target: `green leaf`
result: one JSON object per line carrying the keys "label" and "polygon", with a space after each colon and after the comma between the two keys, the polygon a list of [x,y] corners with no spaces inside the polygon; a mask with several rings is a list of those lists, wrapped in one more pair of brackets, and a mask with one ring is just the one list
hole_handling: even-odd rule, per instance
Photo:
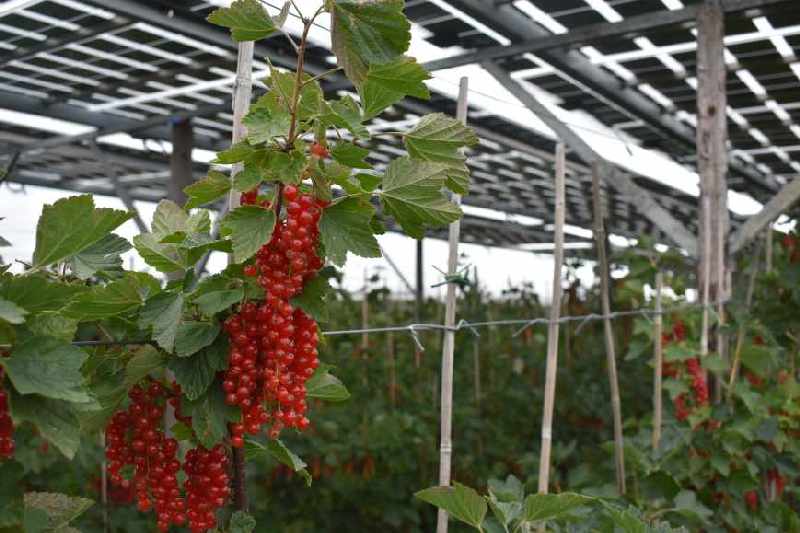
{"label": "green leaf", "polygon": [[138,350],[128,362],[126,366],[125,373],[124,387],[126,390],[142,381],[148,375],[164,367],[166,360],[162,353],[152,346],[144,346]]}
{"label": "green leaf", "polygon": [[503,481],[496,479],[490,479],[488,482],[488,488],[490,495],[494,496],[498,501],[506,502],[521,501],[524,496],[524,488],[519,479],[512,475],[508,475],[505,481]]}
{"label": "green leaf", "polygon": [[328,280],[335,275],[335,269],[332,267],[325,267],[316,276],[305,283],[301,294],[291,299],[290,303],[294,306],[300,308],[318,322],[326,322],[328,319],[328,314],[327,299],[331,290]]}
{"label": "green leaf", "polygon": [[525,498],[522,519],[531,522],[553,520],[563,518],[571,512],[592,502],[593,498],[573,493],[562,493],[558,494],[536,494],[530,495]]}
{"label": "green leaf", "polygon": [[311,485],[312,479],[306,468],[306,463],[298,456],[288,449],[280,439],[268,440],[266,446],[258,442],[248,439],[245,443],[245,458],[249,460],[255,460],[270,457],[291,468],[293,472],[300,474],[305,479],[307,487]]}
{"label": "green leaf", "polygon": [[697,351],[683,344],[671,344],[664,349],[663,353],[665,362],[674,362],[685,361],[697,357]]}
{"label": "green leaf", "polygon": [[252,190],[259,186],[263,180],[263,176],[261,170],[252,163],[248,162],[244,164],[244,168],[234,176],[233,186],[236,191],[245,192]]}
{"label": "green leaf", "polygon": [[[272,18],[258,0],[236,0],[227,8],[220,8],[214,11],[206,19],[213,24],[231,29],[232,39],[237,42],[260,40],[279,30],[285,19],[285,14]],[[284,6],[284,10],[289,9]]]}
{"label": "green leaf", "polygon": [[183,295],[179,293],[162,292],[148,299],[140,312],[139,325],[144,330],[152,328],[152,339],[168,352],[172,352],[175,345],[175,341],[183,311],[184,303]]}
{"label": "green leaf", "polygon": [[57,531],[67,526],[95,504],[92,500],[85,498],[73,497],[63,494],[56,493],[30,492],[24,495],[24,503],[26,510],[30,508],[44,511],[48,521],[48,527],[52,530]]}
{"label": "green leaf", "polygon": [[142,305],[146,297],[152,292],[156,292],[158,285],[156,281],[145,274],[135,273],[126,273],[125,277],[104,286],[95,286],[88,292],[81,294],[68,305],[64,311],[65,316],[83,321],[98,320],[122,314],[136,309]]}
{"label": "green leaf", "polygon": [[47,513],[43,509],[25,507],[23,518],[23,526],[25,533],[43,533],[49,528],[49,518]]}
{"label": "green leaf", "polygon": [[415,238],[423,238],[425,226],[444,226],[460,218],[462,213],[460,208],[445,197],[442,191],[445,179],[442,164],[414,160],[407,157],[400,157],[391,162],[387,168],[383,184],[383,191],[380,198],[386,214],[393,217],[406,233]]}
{"label": "green leaf", "polygon": [[185,424],[181,422],[175,422],[170,429],[174,438],[179,441],[189,441],[194,439],[194,432],[190,427]]}
{"label": "green leaf", "polygon": [[268,181],[278,181],[282,183],[296,185],[300,183],[303,170],[305,168],[307,161],[305,154],[297,149],[290,152],[277,151],[269,152],[269,157],[264,159],[260,168],[264,175],[264,179]]}
{"label": "green leaf", "polygon": [[65,402],[47,398],[37,395],[24,395],[15,394],[12,399],[12,411],[15,419],[20,422],[29,422],[36,426],[39,433],[50,442],[69,460],[73,459],[80,445],[80,436],[78,420],[70,404]]}
{"label": "green leaf", "polygon": [[183,392],[189,400],[196,400],[205,393],[209,386],[213,381],[217,372],[227,369],[228,357],[228,344],[226,336],[219,336],[217,341],[190,357],[180,358],[170,358],[168,367],[173,373]]}
{"label": "green leaf", "polygon": [[370,154],[369,150],[358,146],[349,141],[339,141],[333,148],[331,152],[333,159],[345,166],[353,168],[367,169],[371,169],[372,165],[363,160]]}
{"label": "green leaf", "polygon": [[351,132],[357,138],[362,139],[366,139],[370,137],[369,131],[363,124],[364,118],[358,103],[351,97],[347,95],[336,101],[331,102],[327,106],[327,112],[323,115],[322,119],[326,124],[340,128],[344,128]]}
{"label": "green leaf", "polygon": [[687,490],[683,490],[674,497],[674,506],[677,512],[689,518],[693,518],[702,522],[706,522],[714,513],[698,501],[694,491]]}
{"label": "green leaf", "polygon": [[345,401],[350,398],[350,393],[342,382],[336,377],[329,373],[331,366],[327,365],[320,365],[306,383],[307,397],[332,402],[338,402]]}
{"label": "green leaf", "polygon": [[71,342],[74,338],[77,331],[79,320],[67,317],[62,312],[46,311],[35,315],[28,320],[27,327],[34,335],[52,337],[67,342]]}
{"label": "green leaf", "polygon": [[179,323],[175,337],[175,354],[179,357],[187,357],[210,345],[217,337],[220,331],[220,325],[216,322],[192,321],[187,321]]}
{"label": "green leaf", "polygon": [[474,489],[455,483],[453,487],[432,487],[415,493],[415,497],[446,511],[452,517],[479,529],[487,513],[487,503]]}
{"label": "green leaf", "polygon": [[225,403],[224,394],[221,384],[217,379],[200,398],[193,401],[188,401],[184,403],[186,415],[192,417],[192,426],[199,441],[204,447],[211,449],[227,435],[227,426],[229,422],[238,422],[241,418],[241,411],[236,407],[230,406]]}
{"label": "green leaf", "polygon": [[160,241],[165,237],[174,233],[182,231],[187,231],[189,219],[187,212],[171,200],[161,200],[155,210],[151,224],[151,233]]}
{"label": "green leaf", "polygon": [[82,350],[58,339],[44,337],[29,337],[13,348],[11,356],[7,358],[0,358],[0,364],[4,367],[16,390],[21,394],[38,394],[50,398],[64,400],[69,402],[86,403],[92,401],[84,386],[84,378],[81,373],[81,367],[89,355]]}
{"label": "green leaf", "polygon": [[407,95],[426,100],[430,98],[430,93],[424,81],[430,79],[430,75],[414,58],[402,57],[386,64],[375,64],[370,67],[365,81],[360,92],[363,105],[365,118],[371,118],[379,115],[388,107],[400,101]]}
{"label": "green leaf", "polygon": [[226,310],[237,303],[241,302],[244,298],[244,290],[241,286],[235,288],[209,292],[198,297],[195,302],[202,313],[207,316],[212,316],[215,314]]}
{"label": "green leaf", "polygon": [[495,499],[489,499],[488,501],[489,507],[499,524],[503,526],[503,530],[507,531],[506,526],[520,515],[522,511],[522,503],[518,501],[507,502],[499,501]]}
{"label": "green leaf", "polygon": [[236,263],[244,262],[255,254],[259,248],[268,242],[271,237],[275,223],[275,211],[256,206],[242,206],[228,213],[222,223],[222,230],[230,234],[233,244],[233,258]]}
{"label": "green leaf", "polygon": [[375,211],[371,204],[354,197],[347,197],[337,201],[323,211],[323,215],[319,223],[320,237],[326,253],[333,263],[343,267],[346,260],[347,252],[363,257],[381,257],[381,250],[379,244],[373,234],[370,223]]}
{"label": "green leaf", "polygon": [[132,217],[130,212],[105,208],[95,208],[91,194],[60,199],[52,205],[45,205],[38,223],[36,233],[36,244],[33,259],[33,268],[44,267],[58,262],[68,257],[81,253]]}
{"label": "green leaf", "polygon": [[122,260],[121,255],[132,248],[131,244],[125,239],[111,232],[94,244],[69,259],[69,266],[74,275],[81,279],[87,279],[99,272],[121,271],[122,267]]}
{"label": "green leaf", "polygon": [[409,46],[411,38],[410,23],[403,14],[404,0],[338,0],[332,4],[332,49],[337,57],[339,66],[343,68],[348,78],[358,87],[366,78],[368,69],[371,65],[389,63],[405,53]]}
{"label": "green leaf", "polygon": [[410,158],[444,164],[447,178],[446,186],[458,194],[467,194],[469,187],[469,172],[465,164],[465,155],[461,152],[463,148],[476,145],[478,141],[477,136],[472,129],[462,124],[459,120],[438,113],[424,116],[414,128],[406,133],[404,140]]}
{"label": "green leaf", "polygon": [[289,130],[291,125],[291,116],[286,108],[275,105],[270,108],[264,107],[260,107],[252,111],[244,117],[243,122],[247,128],[248,134],[248,140],[251,144],[268,143],[272,142],[276,137],[288,137]]}
{"label": "green leaf", "polygon": [[191,209],[214,201],[224,196],[230,191],[231,185],[230,179],[225,174],[213,170],[208,173],[207,177],[184,188],[184,192],[188,198],[186,205],[186,209]]}
{"label": "green leaf", "polygon": [[21,324],[25,322],[25,316],[28,312],[21,307],[10,301],[0,298],[0,320],[3,320],[11,324]]}
{"label": "green leaf", "polygon": [[716,354],[712,354],[700,359],[702,367],[712,372],[716,373],[725,372],[729,370],[729,366],[727,362],[720,355]]}
{"label": "green leaf", "polygon": [[138,234],[132,240],[137,251],[144,261],[150,266],[163,273],[171,273],[181,271],[187,268],[187,263],[186,259],[175,244],[162,244],[157,237],[150,233]]}
{"label": "green leaf", "polygon": [[228,149],[217,153],[217,158],[211,163],[220,164],[233,164],[243,162],[253,156],[256,151],[256,148],[248,144],[247,141],[242,141],[233,145]]}
{"label": "green leaf", "polygon": [[24,309],[31,314],[47,311],[54,311],[59,310],[67,304],[72,298],[89,289],[82,285],[71,285],[61,282],[53,281],[40,275],[13,276],[7,273],[0,276],[0,297],[11,302]]}
{"label": "green leaf", "polygon": [[252,533],[255,529],[256,525],[256,520],[250,515],[243,511],[237,511],[232,514],[229,526],[230,533]]}
{"label": "green leaf", "polygon": [[741,356],[742,364],[749,370],[760,376],[768,376],[777,365],[778,363],[774,350],[769,347],[751,344],[744,347],[741,352]]}

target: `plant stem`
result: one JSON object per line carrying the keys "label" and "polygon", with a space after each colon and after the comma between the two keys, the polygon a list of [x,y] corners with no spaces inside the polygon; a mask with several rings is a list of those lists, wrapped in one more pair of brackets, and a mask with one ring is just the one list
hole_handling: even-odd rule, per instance
{"label": "plant stem", "polygon": [[342,67],[337,67],[328,70],[309,79],[302,83],[303,88],[304,87],[309,84],[319,80],[342,69]]}
{"label": "plant stem", "polygon": [[240,511],[247,512],[248,506],[246,487],[245,465],[243,449],[234,447],[232,449],[232,481],[234,505],[235,509]]}
{"label": "plant stem", "polygon": [[293,148],[297,133],[298,109],[304,69],[305,53],[308,35],[312,24],[313,19],[308,20],[304,20],[304,27],[299,47],[292,99],[290,103],[290,115],[291,119],[289,132],[287,138],[286,150],[289,151]]}

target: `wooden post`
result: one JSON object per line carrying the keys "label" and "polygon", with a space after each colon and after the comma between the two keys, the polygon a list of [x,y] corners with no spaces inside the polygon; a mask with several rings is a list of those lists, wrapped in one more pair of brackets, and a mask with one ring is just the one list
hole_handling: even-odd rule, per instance
{"label": "wooden post", "polygon": [[772,271],[773,267],[773,232],[772,223],[769,223],[765,231],[765,271],[768,273]]}
{"label": "wooden post", "polygon": [[[363,274],[363,292],[361,306],[361,321],[362,329],[367,329],[369,322],[369,304],[368,300],[369,294],[369,277],[366,267]],[[369,336],[366,332],[362,333],[361,346],[361,351],[366,352],[369,347]],[[363,352],[362,355],[366,355]]]}
{"label": "wooden post", "polygon": [[663,347],[662,343],[663,327],[662,304],[663,280],[663,273],[660,271],[656,273],[655,290],[654,344],[654,389],[653,404],[654,408],[653,421],[652,446],[654,451],[659,449],[661,436],[662,420],[662,412],[663,386],[662,382],[663,360]]}
{"label": "wooden post", "polygon": [[599,161],[592,164],[592,182],[594,226],[600,281],[602,313],[607,316],[603,319],[612,410],[614,429],[615,469],[618,494],[624,495],[626,491],[626,482],[624,456],[624,445],[622,425],[621,405],[616,364],[614,333],[611,318],[608,316],[611,312],[609,294],[609,276],[610,270],[607,256],[603,209],[602,205],[600,183],[600,176],[603,166]]}
{"label": "wooden post", "polygon": [[[439,482],[440,486],[450,486],[451,478],[452,434],[453,363],[455,331],[447,328],[444,333],[442,350],[441,393],[440,406],[441,410],[440,463]],[[449,233],[448,275],[456,275],[458,265],[458,246],[460,238],[460,220],[450,223]],[[445,318],[444,326],[451,328],[455,325],[456,303],[456,285],[448,282],[447,287]],[[460,81],[459,94],[457,106],[457,119],[466,125],[468,106],[468,78],[464,77]],[[440,508],[437,518],[437,533],[447,533],[448,527],[448,514]],[[452,194],[452,201],[459,206],[462,199],[459,194]]]}
{"label": "wooden post", "polygon": [[[724,303],[730,295],[729,265],[727,255],[730,218],[727,203],[727,191],[728,153],[726,144],[728,139],[727,122],[726,68],[724,58],[724,14],[719,0],[705,0],[697,15],[697,58],[698,86],[697,93],[698,117],[697,138],[698,172],[700,176],[702,226],[701,230],[700,283],[705,306],[714,300],[722,324],[725,314]],[[705,346],[701,346],[701,355],[708,354],[708,308],[704,312],[704,330]],[[724,351],[725,341],[721,327],[717,330],[716,349],[721,355]]]}
{"label": "wooden post", "polygon": [[548,332],[546,371],[543,416],[541,430],[541,446],[538,485],[538,492],[544,494],[548,492],[549,483],[550,461],[552,445],[552,431],[557,374],[560,307],[561,303],[564,236],[565,212],[565,168],[566,162],[565,145],[560,142],[556,145],[555,180],[554,249],[554,264],[552,294]]}
{"label": "wooden post", "polygon": [[169,199],[180,205],[184,204],[187,199],[183,189],[193,183],[192,155],[193,143],[193,128],[190,119],[181,119],[172,122],[172,152],[170,158],[170,178],[167,189]]}
{"label": "wooden post", "polygon": [[[243,123],[243,118],[248,112],[252,95],[252,67],[254,51],[254,41],[238,43],[237,68],[233,99],[233,129],[232,140],[234,144],[246,138],[247,130]],[[234,506],[237,510],[247,511],[248,505],[246,486],[246,476],[244,454],[242,448],[232,448],[232,459],[233,477],[232,481]],[[232,188],[228,198],[229,209],[232,210],[240,206],[240,194]],[[231,179],[244,167],[241,163],[233,166],[231,173]]]}

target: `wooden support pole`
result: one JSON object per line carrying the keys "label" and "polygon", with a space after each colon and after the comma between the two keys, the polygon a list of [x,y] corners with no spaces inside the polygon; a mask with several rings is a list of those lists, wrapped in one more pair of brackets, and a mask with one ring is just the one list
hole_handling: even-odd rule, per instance
{"label": "wooden support pole", "polygon": [[193,183],[192,152],[194,142],[193,127],[189,118],[172,121],[172,152],[170,156],[170,178],[167,188],[168,197],[179,205],[183,205],[187,199],[183,189]]}
{"label": "wooden support pole", "polygon": [[606,317],[603,321],[609,380],[614,430],[615,469],[617,488],[619,495],[624,495],[626,491],[626,484],[621,407],[616,362],[614,334],[610,316],[611,311],[609,293],[609,275],[610,271],[606,247],[605,225],[601,195],[600,180],[601,165],[595,163],[592,167],[592,183],[594,230],[599,271],[602,311]]}
{"label": "wooden support pole", "polygon": [[[238,49],[236,78],[234,86],[233,109],[233,127],[232,140],[234,144],[246,138],[247,130],[243,122],[243,118],[248,112],[252,96],[252,69],[254,50],[254,41],[238,43]],[[232,480],[234,508],[246,512],[248,508],[248,501],[246,487],[246,474],[243,448],[232,448],[232,462],[233,476]],[[240,194],[232,188],[228,198],[228,206],[231,211],[240,206]],[[244,167],[241,163],[233,166],[231,173],[231,179]]]}
{"label": "wooden support pole", "polygon": [[656,273],[655,286],[655,304],[654,331],[654,383],[653,404],[654,408],[653,421],[652,446],[654,451],[659,449],[661,437],[663,410],[662,402],[663,398],[663,384],[662,380],[663,364],[663,345],[662,341],[663,329],[662,303],[663,283],[663,273],[660,271]]}
{"label": "wooden support pole", "polygon": [[416,242],[416,283],[415,306],[415,321],[419,323],[422,321],[422,312],[425,294],[424,285],[424,239],[418,239]]}
{"label": "wooden support pole", "polygon": [[[363,274],[363,291],[361,305],[361,321],[362,329],[367,330],[369,323],[369,302],[368,300],[370,291],[369,286],[369,278],[367,269],[365,267]],[[361,346],[362,356],[369,349],[369,336],[367,332],[362,333]]]}
{"label": "wooden support pole", "polygon": [[552,447],[552,432],[558,359],[559,323],[562,287],[562,274],[564,246],[565,202],[565,174],[566,152],[564,143],[558,143],[556,147],[554,236],[554,251],[553,255],[554,263],[552,293],[548,331],[547,355],[543,413],[541,431],[541,446],[538,485],[538,493],[547,494],[549,486],[550,460]]}
{"label": "wooden support pole", "polygon": [[762,232],[762,230],[768,227],[783,213],[800,200],[800,177],[796,177],[794,180],[787,184],[765,204],[761,211],[747,219],[731,237],[731,243],[730,248],[732,253],[736,253]]}
{"label": "wooden support pole", "polygon": [[[440,463],[439,482],[440,486],[451,486],[452,434],[453,369],[455,330],[447,329],[444,333],[442,352],[442,359],[440,401],[441,416],[440,441]],[[448,275],[452,276],[456,274],[458,267],[458,246],[460,238],[460,219],[449,225]],[[445,326],[451,328],[455,326],[456,304],[456,285],[448,282],[447,288],[445,315]],[[466,125],[468,106],[468,78],[464,77],[460,81],[459,93],[457,105],[457,119]],[[437,519],[437,533],[447,533],[448,527],[448,515],[444,510],[439,509]],[[459,206],[461,202],[461,195],[453,194],[451,200]]]}
{"label": "wooden support pole", "polygon": [[772,223],[769,223],[765,231],[765,271],[768,273],[772,271],[773,267],[773,232]]}

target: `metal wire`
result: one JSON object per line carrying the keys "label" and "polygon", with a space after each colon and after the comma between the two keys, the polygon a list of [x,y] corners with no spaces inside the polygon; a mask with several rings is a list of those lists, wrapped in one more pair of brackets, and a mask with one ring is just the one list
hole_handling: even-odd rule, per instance
{"label": "metal wire", "polygon": [[[418,348],[424,352],[424,347],[419,337],[419,333],[425,331],[452,331],[457,332],[466,330],[479,338],[478,328],[501,326],[521,326],[511,335],[515,338],[531,327],[538,325],[549,325],[550,318],[539,317],[531,319],[512,319],[472,322],[462,319],[454,326],[448,326],[437,323],[413,323],[402,325],[324,331],[319,334],[326,336],[340,336],[397,332],[408,332]],[[593,313],[582,315],[560,317],[556,323],[580,322],[577,333],[589,322],[640,315],[646,318],[658,315],[665,315],[676,312],[694,309],[699,310],[703,308],[703,304],[689,304],[663,309],[659,311],[648,308],[620,311],[605,314]],[[152,340],[120,340],[118,341],[73,341],[71,345],[80,347],[154,345]],[[0,349],[9,349],[12,345],[0,344]]]}

